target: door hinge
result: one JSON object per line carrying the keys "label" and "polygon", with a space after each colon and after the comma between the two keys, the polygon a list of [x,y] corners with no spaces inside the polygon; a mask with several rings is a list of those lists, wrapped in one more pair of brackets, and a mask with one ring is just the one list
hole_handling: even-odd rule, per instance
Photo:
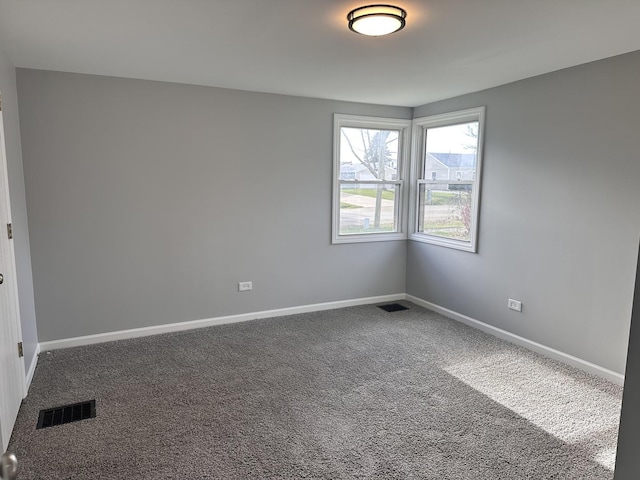
{"label": "door hinge", "polygon": [[23,344],[24,343],[20,342],[18,344],[18,353],[19,357],[23,357],[24,355],[23,348]]}
{"label": "door hinge", "polygon": [[13,231],[12,224],[10,223],[8,224],[7,225],[7,231],[8,237],[9,239],[13,239]]}

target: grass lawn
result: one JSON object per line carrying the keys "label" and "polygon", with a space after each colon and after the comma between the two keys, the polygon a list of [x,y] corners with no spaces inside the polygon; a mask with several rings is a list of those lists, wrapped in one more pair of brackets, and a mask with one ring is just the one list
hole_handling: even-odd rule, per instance
{"label": "grass lawn", "polygon": [[384,224],[377,228],[373,227],[366,229],[362,226],[358,225],[348,226],[341,226],[340,231],[340,235],[350,234],[367,233],[386,232],[390,232],[394,231],[394,224]]}
{"label": "grass lawn", "polygon": [[442,237],[466,241],[470,241],[468,230],[467,232],[464,225],[461,221],[453,220],[447,221],[435,221],[426,223],[421,227],[421,231],[427,234]]}
{"label": "grass lawn", "polygon": [[[358,189],[343,189],[342,192],[349,194],[365,196],[369,197],[376,198],[377,192],[377,188],[360,188]],[[395,200],[395,191],[391,190],[382,190],[382,198],[386,200]]]}
{"label": "grass lawn", "polygon": [[340,209],[351,209],[364,208],[361,206],[352,204],[344,202],[340,202]]}
{"label": "grass lawn", "polygon": [[453,204],[456,200],[457,196],[457,192],[439,191],[431,191],[431,201],[428,205],[448,205]]}
{"label": "grass lawn", "polygon": [[[459,192],[441,191],[431,191],[431,201],[428,205],[450,205],[455,203],[459,196]],[[348,194],[359,195],[369,197],[376,198],[377,192],[377,188],[360,188],[358,189],[344,189],[341,191]],[[382,194],[382,198],[386,200],[395,200],[395,190],[383,190]],[[344,208],[357,208],[353,206],[345,206]]]}

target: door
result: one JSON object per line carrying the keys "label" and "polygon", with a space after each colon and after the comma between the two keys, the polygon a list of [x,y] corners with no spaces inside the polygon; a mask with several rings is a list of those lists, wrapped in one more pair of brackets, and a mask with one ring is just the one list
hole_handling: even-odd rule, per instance
{"label": "door", "polygon": [[5,144],[4,127],[2,116],[2,98],[0,94],[0,276],[0,425],[0,443],[2,448],[1,453],[6,450],[22,398],[24,394],[24,362],[18,353],[18,344],[21,340],[14,251],[13,240],[9,239],[7,225],[11,223],[7,171],[7,164]]}

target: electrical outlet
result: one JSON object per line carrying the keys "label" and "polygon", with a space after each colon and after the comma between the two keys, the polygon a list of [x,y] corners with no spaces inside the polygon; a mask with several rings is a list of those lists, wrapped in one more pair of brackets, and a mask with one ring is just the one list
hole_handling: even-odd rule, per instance
{"label": "electrical outlet", "polygon": [[522,302],[513,299],[509,299],[508,302],[508,308],[518,312],[522,312]]}
{"label": "electrical outlet", "polygon": [[246,282],[239,282],[238,287],[238,291],[251,291],[252,289],[252,282],[250,281]]}

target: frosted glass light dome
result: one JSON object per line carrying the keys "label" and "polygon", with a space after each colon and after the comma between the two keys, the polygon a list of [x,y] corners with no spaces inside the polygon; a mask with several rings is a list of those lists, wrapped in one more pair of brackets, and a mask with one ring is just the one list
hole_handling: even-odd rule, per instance
{"label": "frosted glass light dome", "polygon": [[401,8],[389,5],[370,5],[357,8],[346,15],[349,22],[349,28],[353,31],[360,34],[371,36],[380,36],[390,34],[402,29],[405,25],[406,12]]}

